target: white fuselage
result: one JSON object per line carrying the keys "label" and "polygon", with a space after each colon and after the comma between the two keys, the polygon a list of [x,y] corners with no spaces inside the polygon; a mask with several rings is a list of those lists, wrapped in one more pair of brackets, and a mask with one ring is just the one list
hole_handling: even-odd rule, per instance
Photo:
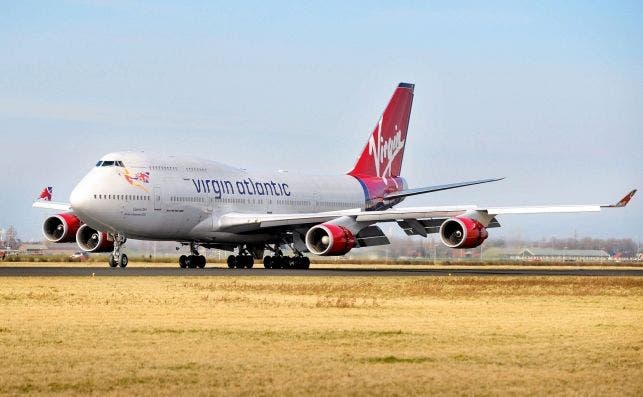
{"label": "white fuselage", "polygon": [[[81,220],[95,229],[110,233],[119,233],[135,239],[216,242],[230,242],[249,241],[248,237],[220,231],[218,227],[219,216],[229,213],[308,213],[357,208],[364,208],[366,203],[364,189],[357,179],[348,175],[330,176],[316,176],[291,174],[287,172],[261,173],[235,168],[212,161],[182,157],[153,156],[142,153],[128,152],[119,152],[106,155],[79,183],[71,194],[70,201],[73,210]],[[258,234],[253,237],[258,241],[266,240],[267,236]]]}

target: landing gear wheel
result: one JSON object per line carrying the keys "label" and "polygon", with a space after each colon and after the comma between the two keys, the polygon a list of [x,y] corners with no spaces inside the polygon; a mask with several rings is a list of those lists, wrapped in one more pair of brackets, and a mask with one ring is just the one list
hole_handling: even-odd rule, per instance
{"label": "landing gear wheel", "polygon": [[117,267],[118,264],[116,262],[112,253],[111,255],[110,253],[108,262],[110,267],[115,268],[113,267]]}
{"label": "landing gear wheel", "polygon": [[310,265],[310,258],[306,257],[302,257],[301,260],[301,268],[304,269],[309,269]]}
{"label": "landing gear wheel", "polygon": [[230,269],[234,268],[235,267],[237,263],[237,259],[236,256],[232,255],[230,255],[227,259],[227,264]]}
{"label": "landing gear wheel", "polygon": [[198,258],[197,264],[198,268],[204,268],[206,264],[206,259],[204,256],[200,255],[195,257]]}
{"label": "landing gear wheel", "polygon": [[273,268],[278,269],[284,269],[288,268],[288,257],[280,256],[277,256],[273,257]]}
{"label": "landing gear wheel", "polygon": [[254,263],[254,259],[252,256],[248,255],[246,255],[245,257],[244,255],[244,259],[243,263],[245,268],[249,269],[253,267]]}
{"label": "landing gear wheel", "polygon": [[272,264],[271,268],[274,269],[280,269],[281,267],[281,258],[276,256],[273,256],[272,259]]}
{"label": "landing gear wheel", "polygon": [[188,268],[193,269],[197,268],[199,262],[198,257],[199,256],[190,255],[189,257],[188,255],[187,264]]}
{"label": "landing gear wheel", "polygon": [[122,269],[123,268],[127,267],[128,263],[128,258],[126,254],[121,254],[119,260],[119,265]]}
{"label": "landing gear wheel", "polygon": [[243,255],[240,255],[236,256],[236,262],[235,267],[239,269],[241,269],[245,267],[247,261],[247,257]]}
{"label": "landing gear wheel", "polygon": [[289,257],[288,264],[290,269],[299,269],[300,267],[300,258],[295,256],[296,257]]}
{"label": "landing gear wheel", "polygon": [[272,267],[273,262],[273,258],[270,256],[265,256],[263,260],[263,262],[264,268],[269,269]]}
{"label": "landing gear wheel", "polygon": [[304,256],[301,256],[293,258],[294,268],[297,269],[308,269],[310,265],[310,259]]}
{"label": "landing gear wheel", "polygon": [[294,269],[301,269],[302,263],[302,258],[297,256],[293,257],[290,263],[291,263],[291,268]]}
{"label": "landing gear wheel", "polygon": [[246,259],[242,256],[238,255],[235,260],[235,267],[238,269],[240,269],[244,267],[244,259]]}
{"label": "landing gear wheel", "polygon": [[179,264],[180,268],[187,268],[187,263],[188,259],[186,255],[181,255],[179,258]]}

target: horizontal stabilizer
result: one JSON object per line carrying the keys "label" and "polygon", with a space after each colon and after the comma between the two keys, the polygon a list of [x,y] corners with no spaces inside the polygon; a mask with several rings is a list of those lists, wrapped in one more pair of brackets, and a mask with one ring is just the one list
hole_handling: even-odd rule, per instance
{"label": "horizontal stabilizer", "polygon": [[452,189],[468,186],[492,182],[503,180],[505,178],[494,178],[492,179],[488,179],[464,182],[455,183],[443,185],[439,185],[427,187],[416,188],[412,189],[408,189],[387,194],[383,198],[387,200],[399,198],[428,193]]}

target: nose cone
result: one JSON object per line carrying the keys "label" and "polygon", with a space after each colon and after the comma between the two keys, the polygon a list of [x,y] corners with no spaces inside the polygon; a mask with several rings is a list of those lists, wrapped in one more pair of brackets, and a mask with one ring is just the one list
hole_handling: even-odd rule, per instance
{"label": "nose cone", "polygon": [[86,215],[90,205],[90,193],[86,187],[87,184],[82,181],[72,190],[70,197],[70,203],[73,210],[77,215],[81,216]]}

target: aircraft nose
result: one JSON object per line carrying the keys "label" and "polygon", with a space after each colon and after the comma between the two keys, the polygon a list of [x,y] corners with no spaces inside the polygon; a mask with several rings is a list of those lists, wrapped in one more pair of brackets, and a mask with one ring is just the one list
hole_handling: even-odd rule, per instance
{"label": "aircraft nose", "polygon": [[90,198],[88,190],[86,188],[85,183],[81,182],[75,187],[71,193],[70,198],[70,203],[73,210],[77,213],[81,214],[87,212]]}

